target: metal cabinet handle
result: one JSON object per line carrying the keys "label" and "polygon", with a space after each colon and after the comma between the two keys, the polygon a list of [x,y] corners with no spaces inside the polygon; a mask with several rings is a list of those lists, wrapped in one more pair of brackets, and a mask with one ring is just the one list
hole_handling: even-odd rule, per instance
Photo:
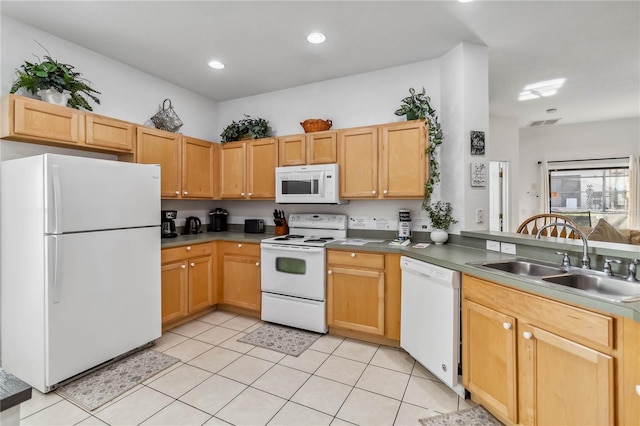
{"label": "metal cabinet handle", "polygon": [[190,264],[191,267],[194,267],[195,265],[194,261],[193,263],[192,261]]}
{"label": "metal cabinet handle", "polygon": [[240,195],[242,196],[245,196],[245,193],[243,192],[242,191]]}
{"label": "metal cabinet handle", "polygon": [[523,335],[524,339],[529,340],[533,337],[532,333],[530,332],[523,332]]}
{"label": "metal cabinet handle", "polygon": [[255,266],[256,265],[258,268],[260,266],[260,262],[256,262]]}
{"label": "metal cabinet handle", "polygon": [[388,190],[383,190],[383,194],[387,194],[388,192]]}
{"label": "metal cabinet handle", "polygon": [[329,275],[333,274],[332,273],[332,270],[328,270],[327,273]]}
{"label": "metal cabinet handle", "polygon": [[183,191],[183,195],[188,195],[188,191]]}
{"label": "metal cabinet handle", "polygon": [[186,267],[185,263],[184,265],[183,263],[181,266],[182,269],[185,269]]}
{"label": "metal cabinet handle", "polygon": [[176,195],[180,195],[180,192],[179,191],[175,191],[175,192]]}
{"label": "metal cabinet handle", "polygon": [[372,190],[372,195],[376,195],[376,190]]}
{"label": "metal cabinet handle", "polygon": [[249,192],[248,195],[250,198],[252,196],[252,192]]}
{"label": "metal cabinet handle", "polygon": [[187,246],[186,249],[188,251],[192,250],[191,249],[191,246]]}
{"label": "metal cabinet handle", "polygon": [[242,244],[238,244],[238,248],[241,248],[242,246]]}
{"label": "metal cabinet handle", "polygon": [[503,323],[503,328],[507,330],[511,329],[512,327],[512,325],[510,323],[506,322]]}
{"label": "metal cabinet handle", "polygon": [[355,253],[351,253],[351,257],[354,258],[356,257],[356,254]]}

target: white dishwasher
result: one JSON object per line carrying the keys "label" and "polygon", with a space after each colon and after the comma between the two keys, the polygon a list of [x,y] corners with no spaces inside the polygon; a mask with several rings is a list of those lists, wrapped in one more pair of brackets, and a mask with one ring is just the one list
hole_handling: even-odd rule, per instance
{"label": "white dishwasher", "polygon": [[460,361],[460,272],[451,270],[407,257],[401,256],[402,279],[401,302],[401,332],[400,345],[417,361],[461,396],[465,397],[465,391],[461,383],[461,377],[458,373]]}

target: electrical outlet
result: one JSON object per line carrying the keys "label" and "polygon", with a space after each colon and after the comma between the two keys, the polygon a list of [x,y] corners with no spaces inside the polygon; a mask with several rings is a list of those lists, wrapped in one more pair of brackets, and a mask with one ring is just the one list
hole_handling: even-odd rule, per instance
{"label": "electrical outlet", "polygon": [[504,253],[516,255],[516,246],[515,244],[507,243],[502,242],[501,244],[500,242],[501,252]]}
{"label": "electrical outlet", "polygon": [[500,242],[490,240],[486,240],[486,249],[488,250],[500,252],[501,247],[500,246]]}
{"label": "electrical outlet", "polygon": [[484,219],[484,210],[479,208],[475,210],[475,217],[476,223],[483,223]]}

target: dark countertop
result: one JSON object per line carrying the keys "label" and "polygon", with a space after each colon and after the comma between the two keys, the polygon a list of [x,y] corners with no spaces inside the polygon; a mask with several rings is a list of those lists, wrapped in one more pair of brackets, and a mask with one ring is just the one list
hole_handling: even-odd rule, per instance
{"label": "dark countertop", "polygon": [[30,399],[32,393],[32,389],[31,387],[14,376],[6,372],[0,368],[0,411],[4,411]]}
{"label": "dark countertop", "polygon": [[[563,291],[561,287],[551,284],[546,284],[515,276],[507,276],[469,265],[468,262],[507,260],[522,257],[449,243],[442,245],[429,244],[427,248],[413,248],[414,242],[405,247],[399,246],[389,246],[389,239],[382,242],[368,242],[363,245],[349,244],[347,239],[347,244],[340,242],[329,243],[326,248],[337,250],[362,251],[395,253],[407,256],[443,267],[455,270],[521,290],[547,297],[612,314],[631,318],[640,323],[640,302],[618,303],[610,302],[576,294],[568,291]],[[181,235],[175,238],[168,238],[162,239],[162,248],[172,247],[221,240],[237,242],[258,243],[263,239],[273,237],[273,234],[246,234],[242,232],[207,232],[194,235]]]}

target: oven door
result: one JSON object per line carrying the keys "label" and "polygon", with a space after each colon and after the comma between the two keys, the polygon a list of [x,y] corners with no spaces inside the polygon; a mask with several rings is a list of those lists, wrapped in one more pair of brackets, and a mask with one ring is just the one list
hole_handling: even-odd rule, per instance
{"label": "oven door", "polygon": [[325,301],[325,247],[296,246],[267,243],[261,243],[261,288],[263,292],[267,292],[322,301]]}

